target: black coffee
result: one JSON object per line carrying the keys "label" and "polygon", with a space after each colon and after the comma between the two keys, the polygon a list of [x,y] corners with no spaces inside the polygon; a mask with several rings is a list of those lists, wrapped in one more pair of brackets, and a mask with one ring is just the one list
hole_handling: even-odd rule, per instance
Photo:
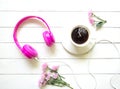
{"label": "black coffee", "polygon": [[89,35],[87,29],[83,27],[77,27],[73,29],[71,36],[73,41],[78,44],[82,44],[86,42],[88,39]]}

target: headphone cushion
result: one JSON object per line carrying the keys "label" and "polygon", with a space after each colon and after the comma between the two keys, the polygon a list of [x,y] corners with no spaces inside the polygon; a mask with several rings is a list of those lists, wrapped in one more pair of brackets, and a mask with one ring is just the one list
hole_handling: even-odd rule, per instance
{"label": "headphone cushion", "polygon": [[31,46],[26,44],[26,45],[23,46],[22,51],[24,55],[30,59],[31,59],[38,56],[38,54],[36,50]]}
{"label": "headphone cushion", "polygon": [[55,39],[53,34],[54,33],[50,32],[51,41],[54,43],[55,43]]}
{"label": "headphone cushion", "polygon": [[55,41],[54,42],[54,38],[51,32],[47,31],[46,31],[44,32],[43,33],[43,37],[45,41],[47,46],[52,46]]}

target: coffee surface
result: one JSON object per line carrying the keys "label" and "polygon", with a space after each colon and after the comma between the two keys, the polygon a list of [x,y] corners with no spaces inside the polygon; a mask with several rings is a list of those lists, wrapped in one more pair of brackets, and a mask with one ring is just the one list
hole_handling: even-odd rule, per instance
{"label": "coffee surface", "polygon": [[77,27],[73,29],[71,36],[73,41],[78,44],[82,44],[86,42],[88,39],[89,35],[87,29],[83,27]]}

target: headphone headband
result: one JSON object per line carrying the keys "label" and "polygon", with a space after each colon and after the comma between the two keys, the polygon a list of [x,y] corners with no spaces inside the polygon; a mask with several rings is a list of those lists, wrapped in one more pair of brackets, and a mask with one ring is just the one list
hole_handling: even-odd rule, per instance
{"label": "headphone headband", "polygon": [[42,21],[47,27],[49,31],[50,32],[51,32],[50,29],[49,25],[47,23],[43,18],[36,16],[27,16],[23,18],[19,21],[17,23],[14,29],[13,37],[16,44],[18,48],[22,51],[22,48],[19,43],[17,39],[17,31],[21,24],[27,20],[30,19],[38,19]]}

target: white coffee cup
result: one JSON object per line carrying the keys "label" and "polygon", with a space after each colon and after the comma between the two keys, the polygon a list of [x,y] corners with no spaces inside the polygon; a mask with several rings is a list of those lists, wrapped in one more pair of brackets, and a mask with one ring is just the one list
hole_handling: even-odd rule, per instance
{"label": "white coffee cup", "polygon": [[[84,54],[84,53],[87,53],[90,49],[92,49],[95,43],[95,42],[93,42],[92,35],[90,29],[83,25],[78,25],[76,26],[71,30],[70,35],[71,36],[70,38],[71,38],[71,42],[73,44],[74,47],[71,48],[71,51],[73,50],[75,54],[76,53],[77,54],[78,53],[78,54]],[[80,28],[80,29],[84,29],[86,33],[87,31],[86,40],[83,41],[83,43],[77,43],[73,40],[72,35],[75,29]],[[81,36],[84,35],[80,33]],[[77,35],[76,35],[77,36]],[[82,37],[81,38],[82,38]],[[80,39],[81,40],[81,39]]]}

